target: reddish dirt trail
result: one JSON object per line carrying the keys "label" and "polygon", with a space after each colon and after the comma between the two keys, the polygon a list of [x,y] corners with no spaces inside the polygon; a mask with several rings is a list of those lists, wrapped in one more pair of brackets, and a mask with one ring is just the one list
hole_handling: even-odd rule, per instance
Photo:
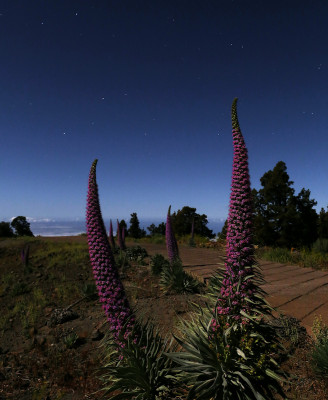
{"label": "reddish dirt trail", "polygon": [[[262,287],[268,294],[267,299],[271,305],[277,309],[277,311],[296,317],[307,330],[311,335],[311,328],[315,315],[321,315],[324,323],[328,324],[328,271],[320,271],[309,268],[304,268],[297,266],[259,260],[263,275],[266,282]],[[181,244],[179,248],[180,255],[186,270],[206,279],[211,276],[215,269],[224,264],[224,252],[212,249],[183,247]],[[150,255],[157,253],[167,256],[165,245],[146,244],[142,244]]]}

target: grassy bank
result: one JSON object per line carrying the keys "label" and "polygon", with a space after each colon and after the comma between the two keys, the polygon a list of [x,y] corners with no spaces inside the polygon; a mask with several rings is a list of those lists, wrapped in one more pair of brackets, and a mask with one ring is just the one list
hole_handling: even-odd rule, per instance
{"label": "grassy bank", "polygon": [[323,253],[313,250],[302,249],[297,251],[290,251],[292,249],[263,247],[256,250],[256,257],[264,260],[282,263],[286,263],[294,265],[298,265],[302,267],[307,267],[320,270],[328,270],[328,253]]}

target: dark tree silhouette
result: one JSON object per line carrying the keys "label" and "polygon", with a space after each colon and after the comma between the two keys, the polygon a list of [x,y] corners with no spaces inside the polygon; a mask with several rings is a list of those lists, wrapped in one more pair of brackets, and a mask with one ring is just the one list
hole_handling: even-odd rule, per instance
{"label": "dark tree silhouette", "polygon": [[193,220],[194,222],[194,234],[198,234],[198,235],[211,238],[216,237],[212,230],[209,229],[206,225],[208,224],[207,215],[203,214],[201,215],[196,213],[196,209],[185,205],[182,209],[175,212],[171,215],[172,224],[174,231],[176,235],[189,235],[191,231]]}
{"label": "dark tree silhouette", "polygon": [[14,233],[11,226],[9,222],[2,221],[1,223],[0,221],[0,237],[13,237],[14,235]]}
{"label": "dark tree silhouette", "polygon": [[133,238],[140,238],[146,236],[146,233],[144,229],[140,229],[140,224],[137,215],[137,213],[132,213],[131,216],[130,222],[130,226],[128,232],[129,236]]}
{"label": "dark tree silhouette", "polygon": [[310,199],[310,191],[303,188],[297,196],[294,195],[293,183],[289,178],[286,165],[283,161],[279,161],[273,169],[265,173],[260,180],[262,187],[259,191],[253,189],[252,194],[254,203],[255,217],[255,243],[261,245],[278,246],[282,247],[309,246],[317,239],[317,214],[313,207],[317,204],[315,200]]}
{"label": "dark tree silhouette", "polygon": [[18,236],[34,236],[31,230],[30,229],[30,223],[27,221],[25,216],[18,216],[12,220],[11,225],[14,230],[15,228],[15,234]]}

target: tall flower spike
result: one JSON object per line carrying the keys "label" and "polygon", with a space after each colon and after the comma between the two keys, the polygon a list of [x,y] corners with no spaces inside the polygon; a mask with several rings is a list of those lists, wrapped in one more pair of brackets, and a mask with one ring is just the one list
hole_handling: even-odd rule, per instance
{"label": "tall flower spike", "polygon": [[115,242],[113,234],[112,220],[110,219],[109,236],[109,242],[112,248],[113,251],[115,248]]}
{"label": "tall flower spike", "polygon": [[230,202],[229,209],[227,233],[227,257],[225,265],[225,276],[218,301],[218,313],[233,315],[235,319],[240,319],[240,310],[249,311],[245,297],[252,297],[254,286],[252,279],[244,279],[248,275],[252,275],[255,263],[253,241],[253,211],[248,163],[248,155],[246,146],[239,125],[237,114],[237,98],[235,98],[232,105],[232,127],[234,154]]}
{"label": "tall flower spike", "polygon": [[122,239],[122,243],[123,249],[126,249],[125,240],[125,228],[123,225],[122,230],[122,234],[121,232]]}
{"label": "tall flower spike", "polygon": [[89,176],[86,216],[87,235],[90,259],[97,288],[100,301],[107,317],[108,322],[114,338],[120,347],[125,345],[118,340],[121,333],[125,340],[133,328],[135,319],[126,296],[123,285],[119,277],[112,252],[110,247],[102,217],[99,201],[98,190],[96,179],[96,170],[97,160],[95,160],[92,165]]}
{"label": "tall flower spike", "polygon": [[173,230],[172,225],[170,212],[171,208],[171,204],[168,210],[166,226],[166,244],[168,253],[168,257],[170,261],[171,264],[178,259],[179,259],[179,254],[178,247]]}
{"label": "tall flower spike", "polygon": [[117,220],[117,241],[120,249],[123,250],[124,248],[122,240],[122,236],[120,227],[118,218]]}

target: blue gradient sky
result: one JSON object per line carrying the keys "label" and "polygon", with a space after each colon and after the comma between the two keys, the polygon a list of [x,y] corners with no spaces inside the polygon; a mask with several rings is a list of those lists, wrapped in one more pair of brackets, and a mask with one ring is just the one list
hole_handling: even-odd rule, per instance
{"label": "blue gradient sky", "polygon": [[328,151],[328,54],[327,49],[328,27],[328,1],[258,1],[254,0],[216,1],[63,1],[25,1],[7,0],[0,3],[1,64],[0,119],[1,135],[0,172],[2,188],[0,199],[0,220],[19,215],[40,218],[77,218],[85,215],[88,174],[93,160],[99,158],[97,174],[103,217],[126,218],[134,211],[142,218],[165,218],[169,204],[173,211],[188,205],[211,218],[227,218],[233,155],[230,112],[233,97],[239,97],[238,110],[240,124],[249,152],[249,163],[252,187],[260,188],[260,177],[280,160],[284,161],[297,194],[303,187],[311,190],[311,197],[318,201],[317,210],[328,205],[327,155]]}

